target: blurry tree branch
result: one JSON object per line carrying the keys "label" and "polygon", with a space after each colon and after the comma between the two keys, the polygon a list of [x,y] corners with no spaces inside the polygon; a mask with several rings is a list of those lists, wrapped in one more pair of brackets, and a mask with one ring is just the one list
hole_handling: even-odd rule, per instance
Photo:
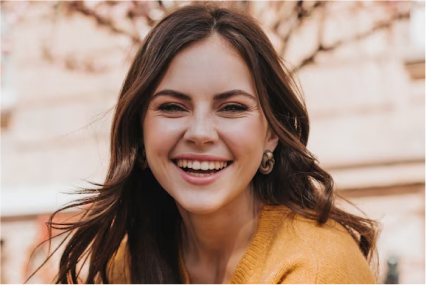
{"label": "blurry tree branch", "polygon": [[360,41],[372,35],[381,30],[389,29],[395,22],[401,20],[408,19],[410,15],[410,11],[405,11],[391,16],[390,19],[383,21],[379,22],[368,30],[362,33],[355,34],[350,37],[344,39],[340,39],[332,44],[330,45],[326,45],[322,43],[322,37],[320,36],[320,40],[316,49],[312,53],[312,54],[302,60],[299,65],[295,67],[295,71],[299,70],[303,67],[309,64],[314,63],[317,55],[321,52],[326,52],[331,51],[341,46],[349,44],[355,42]]}
{"label": "blurry tree branch", "polygon": [[[360,1],[344,2],[322,1],[273,1],[269,2],[257,1],[218,1],[219,5],[227,7],[235,7],[249,12],[262,23],[271,37],[279,55],[286,60],[289,55],[289,48],[296,46],[302,48],[307,48],[304,39],[299,39],[302,31],[309,25],[313,31],[312,37],[316,38],[316,43],[310,42],[311,46],[301,60],[292,63],[294,66],[293,71],[297,71],[310,64],[314,63],[320,53],[329,53],[342,46],[361,41],[380,31],[392,28],[393,24],[399,21],[408,19],[413,2],[401,1]],[[167,12],[179,6],[199,1],[63,1],[56,1],[56,6],[66,15],[80,15],[94,20],[98,26],[110,31],[115,34],[122,35],[130,39],[133,44],[139,43],[151,27]],[[328,32],[327,25],[330,18],[343,16],[343,21],[355,21],[353,31],[329,42],[323,41]],[[361,30],[357,29],[356,16],[367,12],[372,23],[367,29]],[[20,10],[15,7],[19,6],[8,2],[5,6],[3,0],[2,5],[10,15],[22,10],[22,3]],[[25,6],[40,5],[44,3],[30,2]]]}
{"label": "blurry tree branch", "polygon": [[[293,12],[287,17],[286,21],[290,22],[290,27],[287,33],[281,36],[283,45],[281,49],[277,52],[282,55],[286,54],[286,49],[288,45],[289,40],[291,37],[298,29],[303,24],[304,20],[312,14],[316,9],[322,8],[326,5],[326,1],[316,1],[309,7],[304,7],[304,1],[292,2],[295,3],[293,8]],[[277,22],[272,29],[275,33],[279,35],[278,29],[280,24],[283,22],[278,21]],[[290,19],[294,17],[296,19]]]}
{"label": "blurry tree branch", "polygon": [[[127,31],[116,26],[114,21],[110,17],[106,17],[99,14],[96,9],[90,8],[85,5],[83,1],[66,1],[61,3],[67,11],[69,13],[79,13],[83,15],[91,18],[95,20],[98,25],[108,29],[114,33],[126,35],[132,39],[132,41],[136,43],[140,41],[139,37],[137,34]],[[148,19],[150,19],[148,15],[143,15]],[[133,14],[129,12],[128,17]]]}

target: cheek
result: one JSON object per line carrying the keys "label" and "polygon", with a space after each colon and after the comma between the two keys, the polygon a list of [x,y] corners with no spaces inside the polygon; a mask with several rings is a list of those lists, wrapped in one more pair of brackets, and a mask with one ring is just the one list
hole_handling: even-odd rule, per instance
{"label": "cheek", "polygon": [[261,156],[263,149],[263,143],[266,136],[266,128],[264,122],[258,117],[250,117],[238,119],[234,122],[221,123],[221,126],[223,137],[227,144],[232,150],[237,157],[238,155],[240,159],[254,159],[253,155]]}
{"label": "cheek", "polygon": [[153,156],[157,157],[167,155],[176,144],[182,134],[183,130],[183,125],[180,119],[173,119],[173,120],[151,114],[148,112],[143,124],[143,132],[145,148],[147,155],[148,160]]}

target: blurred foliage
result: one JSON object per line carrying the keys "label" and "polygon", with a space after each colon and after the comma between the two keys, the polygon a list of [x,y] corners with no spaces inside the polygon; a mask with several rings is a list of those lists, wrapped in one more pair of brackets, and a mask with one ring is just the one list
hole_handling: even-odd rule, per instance
{"label": "blurred foliage", "polygon": [[[309,37],[315,39],[315,44],[311,44],[304,56],[293,62],[295,71],[307,65],[315,62],[318,54],[332,51],[339,47],[365,38],[381,30],[390,29],[395,22],[408,19],[410,15],[410,10],[417,2],[401,1],[302,1],[216,1],[220,6],[231,7],[242,9],[250,13],[259,20],[282,58],[287,58],[289,48],[293,45],[304,46],[300,34],[309,27]],[[134,43],[139,43],[149,30],[163,15],[179,6],[194,3],[202,3],[198,1],[62,1],[42,2],[22,1],[18,2],[2,1],[1,6],[7,23],[12,25],[20,20],[26,9],[31,9],[33,14],[42,17],[50,17],[54,18],[78,14],[93,19],[99,27],[127,37]],[[342,21],[352,21],[356,23],[348,34],[348,31],[338,36],[330,36],[330,27],[338,28]],[[365,18],[360,26],[360,17]]]}

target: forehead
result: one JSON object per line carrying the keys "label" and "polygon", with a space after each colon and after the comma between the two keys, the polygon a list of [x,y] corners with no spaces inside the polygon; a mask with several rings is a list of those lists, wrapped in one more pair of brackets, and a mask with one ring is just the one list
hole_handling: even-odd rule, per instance
{"label": "forehead", "polygon": [[245,62],[232,45],[220,36],[215,34],[205,40],[192,45],[179,52],[171,62],[166,72],[157,89],[158,90],[166,88],[174,89],[191,94],[214,94],[233,89],[240,89],[251,93],[255,95],[255,91],[251,73]]}

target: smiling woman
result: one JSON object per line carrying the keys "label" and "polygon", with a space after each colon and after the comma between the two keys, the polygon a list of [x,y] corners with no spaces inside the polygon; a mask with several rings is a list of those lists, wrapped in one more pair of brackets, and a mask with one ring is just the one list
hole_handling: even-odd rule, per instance
{"label": "smiling woman", "polygon": [[[143,122],[143,135],[147,161],[150,169],[159,183],[175,200],[181,215],[204,214],[213,214],[226,208],[230,210],[229,217],[236,213],[242,214],[238,207],[245,206],[248,202],[253,203],[254,196],[244,195],[259,167],[264,151],[274,151],[279,139],[268,127],[267,121],[262,111],[250,71],[244,61],[231,45],[217,34],[213,34],[209,38],[188,47],[175,56],[168,67],[151,100]],[[216,172],[215,165],[222,169]],[[225,243],[232,242],[228,237]]]}
{"label": "smiling woman", "polygon": [[111,159],[106,181],[96,189],[86,189],[94,196],[77,202],[73,206],[91,204],[80,222],[65,224],[51,222],[51,227],[60,227],[73,234],[63,253],[56,283],[78,282],[79,275],[77,265],[86,256],[90,256],[88,276],[84,282],[123,283],[375,283],[368,264],[375,252],[376,230],[374,221],[347,213],[334,205],[333,180],[317,163],[306,147],[309,131],[309,121],[304,103],[298,98],[296,86],[269,41],[254,19],[237,11],[203,5],[190,5],[172,12],[159,21],[146,37],[131,67],[123,86],[115,112],[111,134]]}

